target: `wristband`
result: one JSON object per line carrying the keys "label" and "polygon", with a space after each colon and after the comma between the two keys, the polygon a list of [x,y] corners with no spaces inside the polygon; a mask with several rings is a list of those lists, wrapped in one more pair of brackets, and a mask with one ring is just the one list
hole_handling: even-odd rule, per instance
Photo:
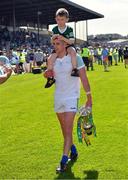
{"label": "wristband", "polygon": [[91,91],[87,91],[89,92],[86,92],[86,96],[87,95],[91,94]]}

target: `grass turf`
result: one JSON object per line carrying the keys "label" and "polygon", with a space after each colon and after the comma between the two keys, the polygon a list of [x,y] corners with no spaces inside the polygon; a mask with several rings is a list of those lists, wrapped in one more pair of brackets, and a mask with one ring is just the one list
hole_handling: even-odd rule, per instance
{"label": "grass turf", "polygon": [[[127,141],[128,133],[128,71],[120,62],[119,66],[114,66],[110,67],[110,72],[103,72],[103,67],[101,66],[95,65],[95,71],[91,71],[87,72],[93,95],[93,111],[94,121],[97,127],[97,138],[91,138],[92,144],[89,148],[84,144],[79,144],[77,140],[76,131],[76,119],[74,125],[74,140],[79,152],[79,158],[72,168],[70,164],[67,173],[60,175],[56,175],[55,170],[60,160],[62,153],[62,145],[63,141],[59,124],[53,109],[53,98],[54,86],[49,89],[44,89],[43,87],[46,81],[41,74],[39,75],[28,74],[11,77],[6,83],[0,86],[0,179],[124,179],[128,178],[128,171],[127,167],[128,163],[128,139]],[[80,104],[82,105],[85,101],[85,94],[82,88],[81,93]]]}

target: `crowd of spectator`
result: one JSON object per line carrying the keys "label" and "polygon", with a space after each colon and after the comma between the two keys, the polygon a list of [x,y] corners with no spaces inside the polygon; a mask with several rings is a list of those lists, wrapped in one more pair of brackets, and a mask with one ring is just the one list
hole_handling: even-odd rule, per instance
{"label": "crowd of spectator", "polygon": [[116,66],[121,62],[123,63],[124,61],[125,68],[127,68],[128,62],[128,46],[124,47],[118,46],[120,47],[113,46],[115,47],[105,46],[100,46],[96,47],[88,46],[90,47],[84,46],[81,51],[80,53],[82,57],[84,62],[87,69],[88,71],[90,66],[92,71],[93,69],[93,64],[94,62],[98,64],[99,65],[103,65],[105,73],[106,72],[110,71],[107,69],[114,64]]}
{"label": "crowd of spectator", "polygon": [[[8,58],[10,63],[13,68],[13,70],[14,74],[18,74],[25,73],[33,72],[33,67],[44,68],[45,70],[46,66],[47,58],[51,53],[52,51],[52,47],[49,43],[43,44],[39,43],[37,39],[37,34],[33,32],[31,32],[24,30],[16,31],[15,34],[13,32],[9,32],[8,28],[6,27],[2,29],[0,29],[0,55],[5,56]],[[98,45],[94,47],[90,46],[77,47],[76,49],[78,54],[79,53],[82,57],[84,62],[87,70],[88,72],[91,68],[92,72],[94,69],[93,64],[96,63],[99,65],[103,65],[105,73],[106,72],[110,71],[109,70],[108,68],[114,64],[116,66],[121,62],[125,64],[125,68],[127,68],[128,62],[128,48],[119,46],[118,47],[103,46]]]}
{"label": "crowd of spectator", "polygon": [[[14,32],[15,31],[10,31],[9,32],[8,27],[0,27],[0,49],[1,49],[5,48],[7,51],[11,48],[18,48],[22,46],[29,46],[31,48],[36,48],[46,46],[50,46],[50,40],[49,42],[50,36],[49,38],[43,37],[44,36],[40,34],[39,38],[38,39],[38,34],[33,31],[31,31],[24,29],[20,29]],[[44,40],[45,38],[45,42]]]}

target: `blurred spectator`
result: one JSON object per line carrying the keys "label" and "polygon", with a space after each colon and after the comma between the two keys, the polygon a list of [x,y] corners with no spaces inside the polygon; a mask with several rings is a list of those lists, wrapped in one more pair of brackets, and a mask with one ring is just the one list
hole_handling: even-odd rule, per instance
{"label": "blurred spectator", "polygon": [[115,62],[115,65],[118,65],[118,49],[116,48],[114,48],[113,53],[113,58]]}
{"label": "blurred spectator", "polygon": [[42,53],[40,48],[37,48],[39,49],[35,52],[34,57],[34,64],[35,66],[39,66],[40,67],[43,63],[44,56],[43,51]]}
{"label": "blurred spectator", "polygon": [[96,47],[94,47],[94,62],[97,62],[98,60],[98,51]]}
{"label": "blurred spectator", "polygon": [[27,68],[29,68],[28,72],[32,72],[32,68],[34,65],[34,51],[35,50],[31,49],[27,52],[26,62],[27,62],[29,67]]}
{"label": "blurred spectator", "polygon": [[93,71],[93,67],[94,55],[93,47],[91,46],[87,47],[89,48],[89,68],[90,66],[92,71]]}
{"label": "blurred spectator", "polygon": [[121,47],[119,47],[118,52],[118,61],[121,62],[119,61],[123,62],[123,48]]}
{"label": "blurred spectator", "polygon": [[106,47],[104,45],[102,52],[102,57],[104,69],[105,72],[108,72],[108,51]]}
{"label": "blurred spectator", "polygon": [[108,53],[108,66],[112,66],[112,55],[113,49],[110,47],[109,46]]}
{"label": "blurred spectator", "polygon": [[11,50],[7,52],[6,55],[7,56],[12,67],[14,72],[18,74],[19,72],[19,58],[16,53],[17,52],[13,52],[13,50]]}
{"label": "blurred spectator", "polygon": [[127,45],[124,51],[124,58],[125,68],[127,68],[128,62],[128,48]]}
{"label": "blurred spectator", "polygon": [[100,45],[97,50],[98,54],[97,59],[98,57],[98,65],[102,65],[102,49]]}
{"label": "blurred spectator", "polygon": [[87,46],[84,46],[82,49],[81,55],[85,65],[87,69],[88,72],[89,69],[89,48],[88,50]]}

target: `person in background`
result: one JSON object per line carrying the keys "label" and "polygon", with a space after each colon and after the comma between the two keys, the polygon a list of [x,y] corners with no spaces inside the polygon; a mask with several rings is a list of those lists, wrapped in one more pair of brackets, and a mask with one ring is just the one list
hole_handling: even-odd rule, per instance
{"label": "person in background", "polygon": [[104,46],[103,45],[102,55],[102,59],[104,68],[104,72],[108,72],[109,71],[108,68],[108,49]]}
{"label": "person in background", "polygon": [[87,46],[85,45],[82,49],[81,55],[84,63],[88,72],[89,69],[89,50]]}
{"label": "person in background", "polygon": [[96,47],[94,47],[94,62],[97,62],[98,60],[98,51]]}
{"label": "person in background", "polygon": [[123,62],[123,48],[120,46],[118,50],[118,62]]}
{"label": "person in background", "polygon": [[34,66],[36,66],[40,67],[43,63],[44,55],[40,48],[38,48],[36,52],[34,54],[34,63],[33,61]]}
{"label": "person in background", "polygon": [[87,47],[89,48],[89,67],[91,67],[91,71],[95,70],[93,68],[94,55],[94,51],[92,46]]}
{"label": "person in background", "polygon": [[102,47],[100,45],[97,49],[98,55],[97,57],[98,61],[98,65],[102,65]]}
{"label": "person in background", "polygon": [[115,47],[113,50],[113,58],[115,62],[115,66],[119,65],[118,64],[118,49]]}
{"label": "person in background", "polygon": [[112,62],[113,58],[112,60],[113,57],[112,56],[113,50],[110,46],[108,49],[108,66],[112,66]]}
{"label": "person in background", "polygon": [[27,61],[29,65],[29,69],[28,72],[32,72],[32,68],[34,65],[34,50],[32,49],[30,49],[28,53],[27,51],[27,55],[26,60]]}
{"label": "person in background", "polygon": [[127,68],[128,64],[128,46],[126,46],[124,52],[124,60],[125,68]]}

